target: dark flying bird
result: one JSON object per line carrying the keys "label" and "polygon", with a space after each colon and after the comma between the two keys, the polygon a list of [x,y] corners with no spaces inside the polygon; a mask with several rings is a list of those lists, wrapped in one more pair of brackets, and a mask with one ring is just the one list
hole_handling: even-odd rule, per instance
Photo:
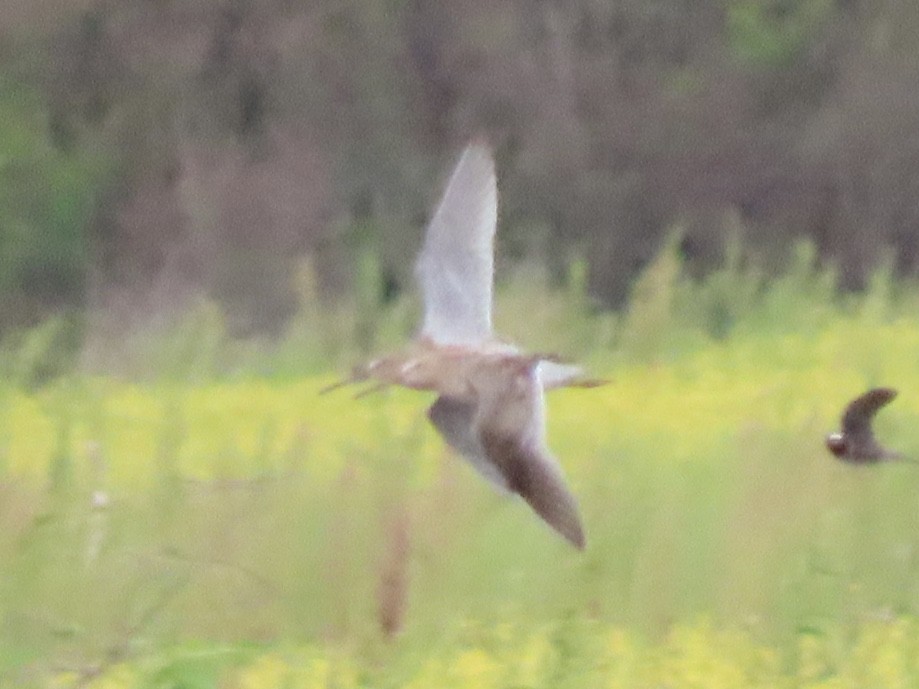
{"label": "dark flying bird", "polygon": [[876,442],[871,425],[875,414],[897,395],[897,391],[890,388],[876,388],[865,393],[848,404],[841,418],[842,431],[827,436],[826,441],[827,448],[837,457],[844,461],[854,463],[874,463],[885,460],[901,458],[900,454],[887,449]]}
{"label": "dark flying bird", "polygon": [[563,363],[555,355],[522,353],[518,348],[495,337],[492,330],[493,251],[497,219],[497,186],[492,150],[483,140],[473,140],[462,153],[426,232],[426,237],[415,267],[423,297],[424,311],[422,328],[407,350],[357,366],[349,379],[335,386],[367,380],[377,381],[370,391],[393,384],[420,390],[435,390],[439,395],[427,415],[446,443],[496,487],[520,495],[545,522],[577,548],[584,549],[585,539],[577,502],[567,486],[562,469],[546,446],[544,390],[568,386],[592,387],[602,382],[584,377],[580,367]]}

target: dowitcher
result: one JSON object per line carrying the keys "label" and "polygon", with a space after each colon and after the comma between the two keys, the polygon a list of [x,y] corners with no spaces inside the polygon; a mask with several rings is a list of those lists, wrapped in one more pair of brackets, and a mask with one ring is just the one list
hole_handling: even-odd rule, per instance
{"label": "dowitcher", "polygon": [[576,499],[567,486],[562,469],[546,446],[544,390],[567,386],[592,387],[602,382],[585,378],[580,367],[564,363],[552,354],[527,354],[494,336],[492,328],[493,251],[497,219],[497,183],[491,147],[481,139],[472,141],[462,153],[426,231],[426,237],[415,267],[423,298],[423,320],[420,332],[405,351],[377,359],[355,368],[352,376],[341,384],[369,380],[377,381],[370,391],[390,385],[435,391],[439,395],[428,411],[428,417],[446,443],[468,461],[485,478],[499,488],[520,495],[541,518],[579,550],[586,542]]}
{"label": "dowitcher", "polygon": [[839,459],[853,463],[874,463],[884,460],[901,458],[900,454],[882,447],[875,439],[871,424],[876,413],[897,395],[897,391],[890,388],[875,388],[863,394],[848,404],[841,418],[842,431],[828,435],[826,439],[827,448]]}

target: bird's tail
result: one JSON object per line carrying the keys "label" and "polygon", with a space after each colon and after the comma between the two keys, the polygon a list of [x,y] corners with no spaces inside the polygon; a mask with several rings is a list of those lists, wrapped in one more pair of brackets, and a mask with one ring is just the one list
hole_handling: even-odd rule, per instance
{"label": "bird's tail", "polygon": [[563,387],[570,387],[591,388],[605,385],[609,380],[587,377],[581,367],[573,364],[564,363],[562,359],[557,355],[538,354],[533,356],[539,360],[539,378],[545,390]]}

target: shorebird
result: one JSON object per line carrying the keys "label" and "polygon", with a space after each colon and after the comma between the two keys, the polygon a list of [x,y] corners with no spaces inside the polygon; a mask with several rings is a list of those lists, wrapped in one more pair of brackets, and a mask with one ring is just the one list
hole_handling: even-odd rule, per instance
{"label": "shorebird", "polygon": [[842,431],[827,435],[826,446],[835,456],[844,461],[859,464],[879,462],[885,460],[902,458],[899,453],[886,449],[876,441],[871,425],[873,419],[878,410],[890,402],[898,393],[894,388],[875,388],[863,394],[848,404],[841,418]]}
{"label": "shorebird", "polygon": [[492,328],[493,253],[497,218],[497,185],[492,149],[483,139],[475,139],[463,150],[426,231],[425,240],[415,267],[423,298],[423,321],[419,333],[405,351],[376,359],[356,367],[349,378],[325,390],[370,379],[377,382],[364,393],[391,385],[438,392],[438,397],[428,410],[428,418],[445,441],[495,487],[521,496],[548,525],[580,550],[586,543],[577,502],[567,485],[562,469],[546,446],[544,390],[566,386],[593,387],[604,382],[584,377],[581,367],[564,363],[553,354],[527,354],[494,336]]}

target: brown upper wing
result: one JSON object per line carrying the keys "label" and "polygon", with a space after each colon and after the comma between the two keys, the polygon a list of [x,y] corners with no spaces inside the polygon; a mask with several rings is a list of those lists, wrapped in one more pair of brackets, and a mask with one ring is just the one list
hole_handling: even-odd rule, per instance
{"label": "brown upper wing", "polygon": [[498,467],[487,456],[481,440],[474,426],[477,407],[477,402],[440,395],[428,410],[428,418],[440,434],[444,441],[464,458],[485,478],[504,491],[509,489],[506,479]]}
{"label": "brown upper wing", "polygon": [[535,364],[522,369],[515,363],[506,371],[492,371],[480,394],[476,420],[483,447],[487,456],[500,470],[509,488],[520,495],[542,519],[578,549],[585,548],[585,538],[576,500],[568,488],[561,467],[545,446],[545,416],[543,392]]}
{"label": "brown upper wing", "polygon": [[568,488],[557,462],[545,451],[522,444],[516,438],[500,437],[485,432],[482,439],[488,455],[500,459],[509,488],[520,495],[542,519],[573,545],[582,550],[585,546],[585,537],[576,500]]}

